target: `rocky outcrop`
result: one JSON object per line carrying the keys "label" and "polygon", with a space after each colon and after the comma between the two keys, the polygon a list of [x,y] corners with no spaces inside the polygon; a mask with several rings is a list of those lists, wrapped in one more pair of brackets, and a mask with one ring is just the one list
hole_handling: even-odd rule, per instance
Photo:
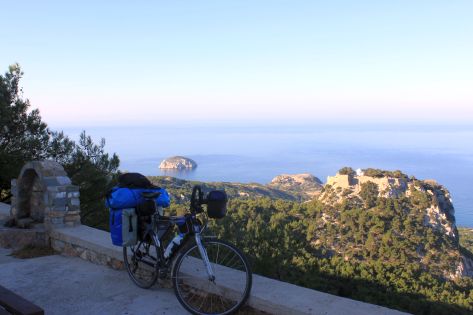
{"label": "rocky outcrop", "polygon": [[360,194],[363,186],[368,183],[372,183],[376,185],[378,192],[378,197],[390,198],[407,197],[413,197],[418,192],[427,194],[429,204],[425,208],[424,225],[429,226],[453,238],[458,238],[455,222],[454,211],[449,191],[443,186],[432,180],[426,180],[424,181],[409,177],[401,173],[397,173],[386,171],[380,171],[383,175],[370,176],[362,172],[347,174],[338,174],[328,178],[324,191],[318,199],[326,203],[341,202],[345,199],[361,199]]}
{"label": "rocky outcrop", "polygon": [[408,178],[378,177],[374,177],[363,175],[342,175],[338,174],[331,177],[329,176],[327,180],[327,185],[331,186],[336,189],[349,190],[353,196],[360,193],[362,185],[366,183],[371,182],[377,185],[380,196],[388,198],[391,197],[397,197],[405,193],[408,187]]}
{"label": "rocky outcrop", "polygon": [[159,168],[162,169],[175,169],[179,170],[184,169],[193,169],[197,167],[197,163],[191,159],[181,156],[176,156],[165,159],[161,162]]}
{"label": "rocky outcrop", "polygon": [[303,174],[284,174],[276,176],[267,186],[281,190],[302,193],[306,195],[310,198],[317,196],[321,191],[323,186],[321,180],[311,174],[305,173]]}
{"label": "rocky outcrop", "polygon": [[458,277],[473,277],[473,258],[469,256],[465,255],[461,255],[461,261],[458,266],[456,272],[455,276]]}

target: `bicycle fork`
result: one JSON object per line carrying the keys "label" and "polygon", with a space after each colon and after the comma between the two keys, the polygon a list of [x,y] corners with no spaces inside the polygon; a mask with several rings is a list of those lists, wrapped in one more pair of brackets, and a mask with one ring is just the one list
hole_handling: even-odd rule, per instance
{"label": "bicycle fork", "polygon": [[205,248],[202,243],[201,233],[195,233],[195,240],[199,251],[204,263],[204,265],[206,269],[208,277],[211,282],[215,282],[215,276],[213,268],[209,260],[206,249]]}

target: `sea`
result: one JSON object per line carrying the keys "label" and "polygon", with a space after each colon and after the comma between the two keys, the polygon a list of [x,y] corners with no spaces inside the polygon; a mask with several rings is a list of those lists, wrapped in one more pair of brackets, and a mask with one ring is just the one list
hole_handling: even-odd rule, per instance
{"label": "sea", "polygon": [[[335,174],[341,167],[350,166],[355,169],[369,167],[390,170],[400,170],[419,179],[434,179],[450,191],[454,206],[457,225],[473,228],[473,125],[392,125],[375,124],[331,125],[322,123],[314,124],[264,124],[231,122],[216,124],[193,123],[152,125],[75,127],[59,128],[75,140],[83,129],[97,142],[102,138],[106,139],[106,152],[117,153],[121,161],[120,170],[140,172],[146,175],[167,175],[185,179],[204,181],[217,181],[266,184],[279,174],[311,173],[325,182],[327,177]],[[178,172],[161,170],[157,167],[163,159],[175,155],[186,156],[196,161],[198,166],[195,170]]]}

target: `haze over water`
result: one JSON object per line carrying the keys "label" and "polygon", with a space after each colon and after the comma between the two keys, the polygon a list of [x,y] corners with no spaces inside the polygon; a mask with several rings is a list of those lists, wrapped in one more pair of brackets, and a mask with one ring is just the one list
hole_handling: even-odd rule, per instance
{"label": "haze over water", "polygon": [[[341,167],[366,168],[370,167],[391,170],[401,170],[420,179],[434,179],[451,191],[456,214],[457,225],[473,227],[473,149],[471,145],[473,137],[473,126],[422,126],[400,125],[379,126],[371,125],[360,126],[310,125],[279,126],[273,125],[259,126],[233,123],[229,125],[198,125],[178,126],[90,127],[86,131],[97,140],[103,136],[107,142],[106,148],[108,152],[115,152],[121,157],[121,170],[141,172],[146,175],[168,175],[180,178],[205,181],[254,182],[265,184],[277,175],[284,173],[311,173],[325,182],[327,177],[335,174]],[[173,172],[159,170],[158,166],[161,160],[172,155],[182,155],[194,159],[198,165],[195,171]],[[64,131],[74,137],[79,134],[80,129],[66,127]]]}

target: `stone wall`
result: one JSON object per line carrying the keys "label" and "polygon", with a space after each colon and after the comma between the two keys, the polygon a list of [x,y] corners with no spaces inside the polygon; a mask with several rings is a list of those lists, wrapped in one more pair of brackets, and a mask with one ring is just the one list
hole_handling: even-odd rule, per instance
{"label": "stone wall", "polygon": [[[369,315],[373,314],[396,315],[407,314],[398,311],[321,292],[278,281],[257,275],[253,275],[253,285],[248,304],[250,308],[270,314],[316,315],[329,314]],[[51,243],[54,249],[67,256],[76,256],[94,263],[109,266],[115,269],[124,269],[122,248],[112,245],[109,233],[82,225],[76,227],[55,229],[50,231]],[[218,283],[222,291],[230,290],[235,283]],[[160,286],[169,287],[170,281],[157,280]],[[200,280],[208,284],[205,276]],[[194,275],[196,280],[200,281],[198,276]],[[208,285],[202,285],[203,290]]]}
{"label": "stone wall", "polygon": [[85,246],[68,242],[55,238],[51,238],[50,243],[51,247],[56,251],[60,253],[65,256],[78,257],[96,264],[105,265],[117,270],[121,270],[124,269],[124,265],[123,261],[100,252],[98,252]]}

